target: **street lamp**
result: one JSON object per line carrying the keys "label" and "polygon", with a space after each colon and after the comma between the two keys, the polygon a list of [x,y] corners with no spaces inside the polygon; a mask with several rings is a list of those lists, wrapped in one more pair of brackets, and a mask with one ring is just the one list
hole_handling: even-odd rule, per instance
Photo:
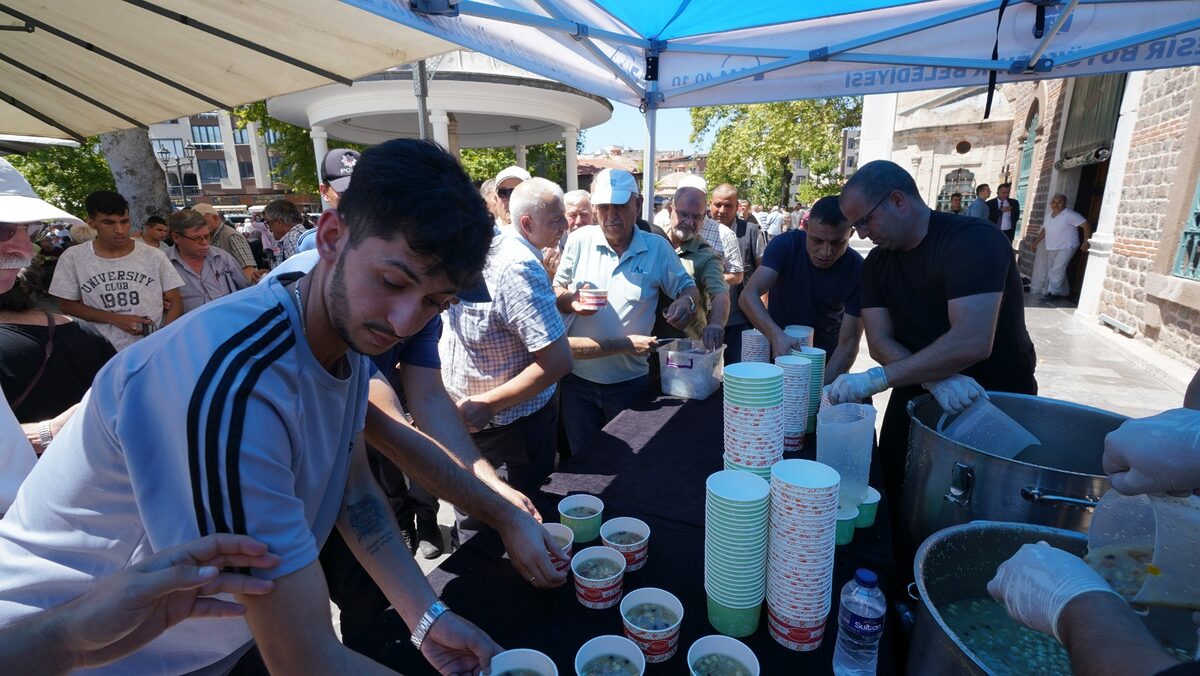
{"label": "street lamp", "polygon": [[183,202],[183,208],[189,208],[182,167],[185,163],[190,165],[195,154],[195,146],[189,141],[184,147],[185,158],[176,156],[169,150],[165,146],[161,146],[157,152],[163,164],[165,170],[172,166],[175,168],[179,186]]}

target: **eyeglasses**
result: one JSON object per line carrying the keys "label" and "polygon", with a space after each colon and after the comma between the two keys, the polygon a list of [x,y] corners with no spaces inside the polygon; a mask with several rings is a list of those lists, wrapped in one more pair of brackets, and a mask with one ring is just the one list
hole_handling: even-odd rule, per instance
{"label": "eyeglasses", "polygon": [[861,231],[868,228],[871,217],[876,209],[883,204],[890,195],[890,193],[887,193],[870,209],[866,215],[856,221],[852,225],[852,229],[856,231]]}
{"label": "eyeglasses", "polygon": [[49,226],[39,222],[39,223],[18,224],[8,223],[0,223],[0,243],[6,242],[12,239],[18,230],[25,229],[31,241],[37,239],[49,230]]}
{"label": "eyeglasses", "polygon": [[674,210],[679,220],[684,220],[697,223],[703,220],[705,216],[704,212],[694,214],[683,211],[677,208],[674,209]]}
{"label": "eyeglasses", "polygon": [[196,243],[206,243],[212,241],[212,234],[208,234],[194,237],[186,235],[182,233],[176,233],[176,236]]}
{"label": "eyeglasses", "polygon": [[496,192],[499,197],[503,199],[507,199],[510,198],[515,188],[497,188]]}

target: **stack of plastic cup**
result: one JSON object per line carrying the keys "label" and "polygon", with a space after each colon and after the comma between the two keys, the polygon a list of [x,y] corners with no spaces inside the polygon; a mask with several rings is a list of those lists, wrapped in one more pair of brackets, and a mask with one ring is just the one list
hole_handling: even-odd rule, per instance
{"label": "stack of plastic cup", "polygon": [[775,364],[784,370],[784,417],[785,449],[795,450],[803,447],[804,437],[808,430],[807,426],[810,391],[809,374],[811,370],[811,361],[801,356],[791,355],[784,355],[776,358]]}
{"label": "stack of plastic cup", "polygon": [[769,339],[762,333],[755,329],[749,329],[742,332],[741,362],[765,362],[769,363],[771,360],[771,347]]}
{"label": "stack of plastic cup", "polygon": [[724,367],[724,458],[726,468],[753,472],[765,478],[769,478],[770,466],[782,458],[784,450],[784,369],[771,364],[745,362]]}
{"label": "stack of plastic cup", "polygon": [[782,645],[796,651],[811,651],[820,647],[832,601],[832,582],[840,477],[834,469],[814,461],[791,459],[776,463],[772,470],[766,590],[769,634]]}
{"label": "stack of plastic cup", "polygon": [[793,350],[791,354],[806,358],[811,362],[810,379],[809,412],[807,424],[807,429],[816,430],[816,416],[820,406],[825,374],[825,351],[819,348],[811,347],[804,347],[799,350]]}
{"label": "stack of plastic cup", "polygon": [[745,472],[725,470],[710,475],[706,483],[705,551],[704,569],[709,621],[716,630],[723,634],[736,637],[748,636],[756,631],[766,587],[767,540],[770,485],[766,480]]}
{"label": "stack of plastic cup", "polygon": [[784,331],[787,336],[800,340],[803,346],[810,347],[813,345],[813,338],[814,330],[812,327],[801,325],[790,325],[785,327]]}

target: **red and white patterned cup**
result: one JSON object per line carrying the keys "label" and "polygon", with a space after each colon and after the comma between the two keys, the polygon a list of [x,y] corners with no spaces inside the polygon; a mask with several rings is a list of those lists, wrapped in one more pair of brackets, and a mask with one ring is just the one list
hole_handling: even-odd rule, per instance
{"label": "red and white patterned cup", "polygon": [[[600,535],[603,544],[623,554],[627,564],[626,571],[631,572],[638,570],[644,566],[648,558],[648,546],[650,535],[650,528],[646,523],[638,519],[630,517],[618,517],[609,520],[601,526]],[[629,544],[616,543],[610,540],[609,536],[622,532],[633,533],[642,537],[639,541]]]}
{"label": "red and white patterned cup", "polygon": [[[620,609],[626,637],[633,641],[645,654],[647,662],[658,663],[668,660],[674,655],[678,647],[680,628],[684,613],[684,606],[675,596],[661,589],[649,587],[632,591],[622,599]],[[655,604],[663,607],[676,617],[676,621],[669,626],[661,629],[648,629],[633,623],[628,619],[632,610],[644,604]]]}
{"label": "red and white patterned cup", "polygon": [[[622,554],[608,547],[602,546],[587,547],[576,554],[571,561],[571,569],[574,575],[576,596],[580,603],[587,608],[596,609],[610,608],[619,602],[622,594],[623,577],[626,563]],[[618,572],[614,575],[599,580],[580,575],[580,571],[587,563],[597,559],[603,559],[617,566]]]}

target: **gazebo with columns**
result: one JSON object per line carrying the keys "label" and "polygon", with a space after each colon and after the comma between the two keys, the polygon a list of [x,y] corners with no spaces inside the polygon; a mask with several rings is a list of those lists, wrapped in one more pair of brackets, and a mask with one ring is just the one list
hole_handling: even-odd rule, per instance
{"label": "gazebo with columns", "polygon": [[[458,156],[460,149],[513,146],[518,166],[526,167],[526,146],[562,140],[565,144],[567,191],[578,188],[577,145],[579,131],[603,123],[611,117],[612,105],[605,99],[547,79],[475,52],[457,51],[429,60],[428,66],[433,75],[428,84],[427,106],[433,139]],[[416,69],[410,64],[356,80],[351,86],[328,85],[268,100],[268,112],[275,118],[310,129],[318,163],[327,151],[329,137],[362,144],[376,144],[395,138],[419,138],[418,105],[413,79]]]}

